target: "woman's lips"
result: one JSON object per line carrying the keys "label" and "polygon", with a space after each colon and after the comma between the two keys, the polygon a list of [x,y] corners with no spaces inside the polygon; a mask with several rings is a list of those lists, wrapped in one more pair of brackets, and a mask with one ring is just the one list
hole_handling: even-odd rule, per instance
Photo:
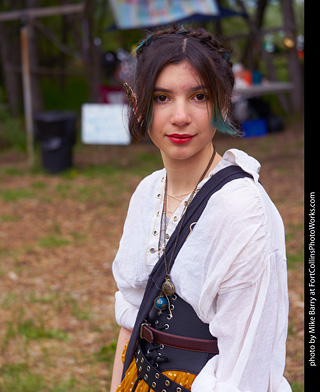
{"label": "woman's lips", "polygon": [[182,144],[187,143],[194,137],[194,135],[186,134],[170,134],[166,136],[174,143],[178,144]]}

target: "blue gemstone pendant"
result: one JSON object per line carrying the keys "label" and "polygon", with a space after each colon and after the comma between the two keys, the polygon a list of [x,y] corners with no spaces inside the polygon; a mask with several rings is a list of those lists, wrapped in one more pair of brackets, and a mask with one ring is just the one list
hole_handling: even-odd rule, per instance
{"label": "blue gemstone pendant", "polygon": [[156,298],[154,302],[155,307],[160,310],[163,310],[167,308],[168,306],[168,301],[165,297],[161,297],[161,296],[157,298]]}

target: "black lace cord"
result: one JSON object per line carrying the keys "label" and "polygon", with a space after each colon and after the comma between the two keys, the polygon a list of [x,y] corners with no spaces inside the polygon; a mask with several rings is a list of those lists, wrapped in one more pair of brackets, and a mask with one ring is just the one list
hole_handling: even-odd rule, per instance
{"label": "black lace cord", "polygon": [[[168,361],[168,357],[164,356],[159,352],[157,351],[163,349],[164,345],[156,343],[152,343],[153,347],[148,349],[146,355],[146,359],[150,362],[152,366],[154,366],[158,367],[158,363],[163,363]],[[163,325],[159,325],[156,321],[155,325],[155,329],[160,330],[165,330],[169,328],[168,324]],[[170,313],[168,309],[160,311],[162,312],[164,311],[168,313],[169,317]]]}

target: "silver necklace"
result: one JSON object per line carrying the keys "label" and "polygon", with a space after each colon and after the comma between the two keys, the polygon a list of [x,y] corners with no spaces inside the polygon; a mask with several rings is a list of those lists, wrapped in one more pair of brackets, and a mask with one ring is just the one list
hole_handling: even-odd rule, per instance
{"label": "silver necklace", "polygon": [[196,185],[185,204],[181,219],[180,219],[178,232],[171,255],[169,263],[168,262],[166,252],[166,243],[167,221],[167,195],[168,197],[167,188],[167,175],[165,181],[165,188],[163,204],[163,208],[161,218],[160,226],[160,231],[163,230],[163,253],[165,268],[165,280],[163,284],[162,284],[160,296],[156,298],[154,303],[156,307],[161,310],[168,308],[171,315],[170,302],[169,297],[175,293],[175,287],[172,281],[169,273],[172,263],[177,243],[187,210],[190,204],[193,199],[196,192],[199,184],[205,177],[208,171],[212,164],[216,154],[216,150],[213,145],[214,149],[213,153],[205,170],[202,174]]}

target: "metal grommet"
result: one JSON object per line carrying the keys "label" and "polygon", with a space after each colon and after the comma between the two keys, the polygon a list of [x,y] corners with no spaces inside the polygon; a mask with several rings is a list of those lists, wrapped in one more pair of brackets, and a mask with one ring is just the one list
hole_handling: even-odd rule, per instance
{"label": "metal grommet", "polygon": [[144,361],[144,358],[141,358],[141,363],[145,362]]}
{"label": "metal grommet", "polygon": [[140,366],[138,370],[140,373],[142,371],[142,367]]}
{"label": "metal grommet", "polygon": [[172,313],[171,315],[170,313],[167,317],[168,321],[169,320],[174,317],[173,316]]}
{"label": "metal grommet", "polygon": [[169,386],[170,385],[170,381],[168,380],[166,380],[165,383],[166,386]]}
{"label": "metal grommet", "polygon": [[151,368],[149,367],[151,366],[147,366],[147,371],[149,372]]}
{"label": "metal grommet", "polygon": [[161,392],[168,392],[164,389],[163,388]]}
{"label": "metal grommet", "polygon": [[148,379],[148,375],[146,373],[144,376],[144,380],[147,380]]}
{"label": "metal grommet", "polygon": [[169,329],[169,325],[167,324],[166,323],[164,327],[166,328],[164,329]]}
{"label": "metal grommet", "polygon": [[173,294],[171,298],[171,299],[175,301],[177,299],[177,295],[175,294]]}
{"label": "metal grommet", "polygon": [[161,194],[159,194],[161,193],[157,194],[157,198],[161,198]]}
{"label": "metal grommet", "polygon": [[152,247],[151,249],[150,247],[150,252],[153,253],[157,252],[156,251],[156,249]]}
{"label": "metal grommet", "polygon": [[159,373],[156,373],[155,376],[156,379],[159,379],[160,376]]}
{"label": "metal grommet", "polygon": [[177,387],[176,390],[176,392],[181,392],[182,391],[181,387]]}
{"label": "metal grommet", "polygon": [[155,388],[157,384],[155,383],[157,382],[152,382],[152,388]]}
{"label": "metal grommet", "polygon": [[161,343],[159,348],[160,350],[164,349],[164,345],[162,344]]}

